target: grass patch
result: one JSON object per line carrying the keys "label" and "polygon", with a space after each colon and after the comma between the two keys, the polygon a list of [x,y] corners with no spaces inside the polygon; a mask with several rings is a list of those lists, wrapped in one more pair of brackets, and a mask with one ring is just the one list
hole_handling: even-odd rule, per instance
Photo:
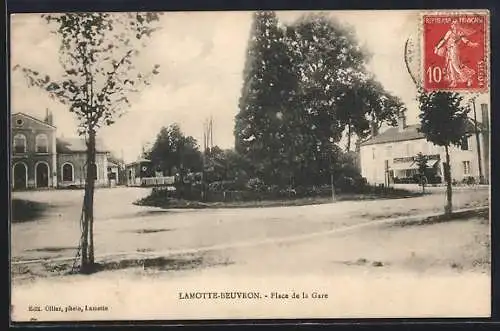
{"label": "grass patch", "polygon": [[341,262],[345,265],[350,266],[362,266],[381,267],[385,266],[388,264],[381,261],[370,261],[364,258],[359,258],[358,260],[354,261],[345,261]]}
{"label": "grass patch", "polygon": [[11,205],[12,207],[12,222],[15,223],[25,222],[37,220],[50,206],[47,204],[28,200],[18,199],[12,199]]}
{"label": "grass patch", "polygon": [[398,221],[389,225],[391,227],[400,227],[415,226],[428,225],[446,222],[461,221],[466,221],[472,218],[481,220],[482,222],[489,219],[489,208],[486,207],[483,209],[467,211],[455,212],[450,216],[445,215],[433,216],[422,219],[414,220],[411,219]]}
{"label": "grass patch", "polygon": [[284,199],[268,200],[235,201],[219,202],[204,202],[171,198],[153,193],[146,197],[135,202],[136,205],[157,207],[167,209],[207,209],[211,208],[215,209],[224,208],[258,208],[271,207],[294,206],[300,206],[322,204],[344,201],[358,201],[367,200],[390,199],[401,199],[422,196],[421,192],[413,192],[401,189],[388,189],[388,190],[377,192],[371,192],[364,194],[337,194],[334,201],[329,197],[308,197]]}
{"label": "grass patch", "polygon": [[173,231],[173,229],[164,228],[162,229],[142,229],[130,231],[131,232],[132,232],[140,234],[146,234],[155,233],[166,232]]}

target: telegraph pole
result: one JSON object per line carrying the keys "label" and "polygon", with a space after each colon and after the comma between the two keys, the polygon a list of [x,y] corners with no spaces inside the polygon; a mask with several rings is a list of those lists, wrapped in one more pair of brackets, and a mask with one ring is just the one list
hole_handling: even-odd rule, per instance
{"label": "telegraph pole", "polygon": [[481,149],[480,141],[477,122],[476,109],[476,105],[475,98],[472,98],[473,111],[474,121],[474,127],[476,140],[477,150],[478,165],[479,175],[479,183],[483,185],[484,179],[482,170]]}
{"label": "telegraph pole", "polygon": [[201,182],[201,191],[200,189],[201,197],[201,201],[205,200],[204,199],[204,191],[205,171],[206,162],[207,144],[207,129],[206,131],[207,126],[206,119],[203,123],[203,144],[202,161]]}

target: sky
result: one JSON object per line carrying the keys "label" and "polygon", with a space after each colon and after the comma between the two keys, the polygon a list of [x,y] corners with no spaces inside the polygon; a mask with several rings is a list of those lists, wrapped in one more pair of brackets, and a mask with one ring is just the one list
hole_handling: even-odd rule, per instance
{"label": "sky", "polygon": [[[194,136],[202,145],[203,123],[206,118],[213,116],[214,143],[224,148],[234,147],[234,118],[237,113],[242,83],[242,75],[251,23],[252,12],[172,12],[161,15],[160,30],[155,32],[137,60],[138,66],[160,65],[160,75],[154,76],[150,86],[130,98],[132,102],[130,109],[111,126],[101,129],[97,134],[116,156],[132,161],[138,158],[144,144],[152,143],[161,127],[177,122],[185,134]],[[410,36],[414,41],[418,37],[419,15],[413,11],[337,11],[328,13],[344,24],[352,26],[359,41],[372,55],[368,63],[368,68],[389,92],[401,98],[407,107],[408,124],[416,123],[418,114],[415,99],[415,88],[404,63],[404,43]],[[11,67],[17,64],[49,74],[60,71],[58,60],[59,41],[38,14],[16,14],[11,17]],[[22,112],[43,119],[47,108],[52,111],[59,136],[75,136],[77,125],[74,115],[68,112],[66,107],[49,98],[43,91],[28,86],[24,77],[17,71],[11,74],[11,113]],[[305,12],[277,11],[278,19],[284,23],[291,23]],[[489,102],[489,95],[481,95],[478,102]]]}

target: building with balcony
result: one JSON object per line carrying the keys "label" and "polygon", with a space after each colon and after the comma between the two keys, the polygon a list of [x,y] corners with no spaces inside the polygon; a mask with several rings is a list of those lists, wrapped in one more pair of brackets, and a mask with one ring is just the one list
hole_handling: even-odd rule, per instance
{"label": "building with balcony", "polygon": [[[381,184],[388,185],[396,183],[415,183],[418,173],[417,154],[421,153],[427,157],[428,179],[430,183],[437,183],[444,182],[444,164],[446,160],[444,147],[435,145],[427,140],[423,133],[419,132],[420,124],[406,125],[406,117],[404,113],[399,116],[398,127],[392,127],[379,134],[374,134],[360,145],[360,162],[362,175],[371,184],[377,185]],[[481,122],[474,123],[472,119],[467,124],[467,135],[463,140],[460,146],[451,146],[449,149],[452,181],[458,182],[469,181],[488,183],[490,175],[489,116],[487,104],[481,104]]]}

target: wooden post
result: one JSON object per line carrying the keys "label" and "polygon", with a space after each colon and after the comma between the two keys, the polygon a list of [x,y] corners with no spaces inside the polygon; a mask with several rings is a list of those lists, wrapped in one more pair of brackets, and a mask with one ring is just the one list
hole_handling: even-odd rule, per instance
{"label": "wooden post", "polygon": [[334,178],[333,173],[332,171],[330,177],[331,185],[332,201],[335,201],[335,195]]}

